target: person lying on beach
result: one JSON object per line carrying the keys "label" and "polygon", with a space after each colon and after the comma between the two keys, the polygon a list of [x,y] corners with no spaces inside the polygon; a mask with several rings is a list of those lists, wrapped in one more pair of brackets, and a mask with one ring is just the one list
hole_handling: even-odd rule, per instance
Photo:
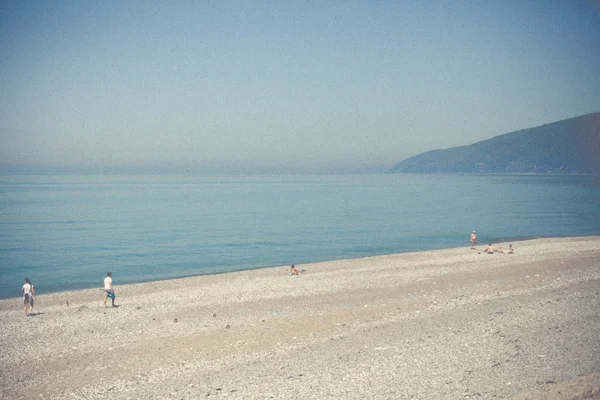
{"label": "person lying on beach", "polygon": [[[32,283],[29,278],[25,278],[24,284],[22,287],[22,291],[24,295],[24,312],[26,317],[30,314],[33,312],[34,301],[35,291]],[[29,314],[28,313],[28,307],[29,309]]]}
{"label": "person lying on beach", "polygon": [[299,275],[299,271],[296,269],[294,265],[291,265],[290,270],[290,275]]}

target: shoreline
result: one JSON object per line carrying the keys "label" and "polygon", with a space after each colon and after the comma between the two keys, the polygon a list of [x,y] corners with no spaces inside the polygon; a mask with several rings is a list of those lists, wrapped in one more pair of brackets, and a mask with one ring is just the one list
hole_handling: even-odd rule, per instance
{"label": "shoreline", "polygon": [[[253,268],[245,268],[228,271],[186,275],[172,277],[161,279],[153,279],[141,280],[134,283],[125,283],[118,286],[122,286],[156,282],[164,282],[173,280],[186,279],[204,276],[213,276],[249,271],[277,268],[289,268],[290,265],[268,266],[261,266]],[[388,256],[425,252],[466,248],[471,247],[467,239],[464,246],[435,248],[419,250],[411,250],[403,252],[368,255],[363,257],[349,258],[338,258],[295,264],[293,265],[308,265],[339,261],[356,260],[366,258]],[[492,238],[493,243],[506,247],[510,243],[516,243],[539,239],[578,238],[582,238],[595,237],[596,235],[589,236],[585,235],[580,236],[574,235],[547,235],[549,236],[542,235],[538,236],[509,237],[503,238]],[[68,289],[45,292],[39,295],[40,296],[63,293],[69,293],[79,291],[84,291],[99,288],[106,272],[102,272],[98,277],[98,285],[94,286],[85,287],[78,289]],[[0,296],[0,303],[4,300],[12,300],[20,298],[23,296],[4,297]],[[486,241],[482,241],[476,246],[486,248]],[[38,284],[34,280],[34,285]]]}
{"label": "shoreline", "polygon": [[118,308],[102,308],[103,293],[96,288],[39,295],[34,316],[25,319],[19,298],[0,300],[0,337],[4,341],[0,358],[0,398],[97,399],[191,399],[220,396],[237,399],[363,398],[472,398],[567,399],[599,398],[600,350],[600,236],[514,241],[515,254],[481,254],[463,247],[367,257],[297,265],[306,272],[291,277],[287,266],[123,285],[115,279]]}

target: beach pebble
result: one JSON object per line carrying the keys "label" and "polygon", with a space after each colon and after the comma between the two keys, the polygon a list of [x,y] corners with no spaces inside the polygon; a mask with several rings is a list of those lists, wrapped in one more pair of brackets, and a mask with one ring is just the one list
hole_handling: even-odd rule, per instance
{"label": "beach pebble", "polygon": [[[332,398],[357,399],[434,398],[528,398],[530,392],[560,390],[569,395],[597,393],[598,295],[600,240],[585,242],[585,249],[594,248],[582,256],[595,262],[570,262],[568,269],[553,260],[565,246],[549,246],[528,264],[505,261],[491,268],[475,261],[438,257],[454,250],[360,260],[357,273],[338,273],[351,270],[354,261],[330,263],[314,270],[319,278],[302,288],[279,286],[268,269],[251,273],[265,278],[258,284],[240,285],[235,274],[197,278],[199,290],[188,291],[190,278],[176,285],[177,281],[164,281],[159,292],[132,291],[147,313],[129,313],[138,306],[102,316],[102,300],[82,295],[73,298],[75,310],[90,307],[83,313],[64,312],[64,294],[41,296],[41,315],[27,320],[22,316],[22,306],[14,299],[0,301],[1,367],[5,384],[0,391],[0,399],[39,398],[73,399],[153,399],[234,398],[239,399]],[[210,307],[226,314],[228,334],[220,333],[221,325],[208,323]],[[177,329],[166,323],[174,312],[188,317]],[[539,264],[547,268],[543,279],[523,279],[538,274]],[[533,363],[540,371],[524,374]],[[435,277],[439,291],[433,289],[430,282]],[[573,378],[573,390],[563,386]],[[165,296],[170,296],[173,288],[173,301],[165,302]],[[579,391],[582,378],[588,383]],[[418,263],[419,269],[411,269],[411,263]],[[340,270],[329,270],[338,263]]]}

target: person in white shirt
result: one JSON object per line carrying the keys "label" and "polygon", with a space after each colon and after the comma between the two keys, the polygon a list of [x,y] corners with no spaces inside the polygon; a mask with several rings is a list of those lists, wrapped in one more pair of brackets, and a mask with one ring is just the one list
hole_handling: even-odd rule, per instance
{"label": "person in white shirt", "polygon": [[106,309],[107,298],[111,298],[113,307],[116,307],[115,302],[115,297],[112,280],[112,273],[107,271],[107,275],[104,279],[104,290],[105,294],[104,299],[104,306]]}
{"label": "person in white shirt", "polygon": [[[24,312],[26,317],[31,314],[33,310],[34,302],[35,291],[32,283],[29,278],[25,278],[24,284],[22,287],[22,291],[24,295]],[[29,308],[29,315],[28,313],[28,307]]]}

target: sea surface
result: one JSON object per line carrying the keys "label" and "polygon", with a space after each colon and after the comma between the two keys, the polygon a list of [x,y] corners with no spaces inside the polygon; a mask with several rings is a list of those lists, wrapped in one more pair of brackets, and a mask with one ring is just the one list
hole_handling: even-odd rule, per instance
{"label": "sea surface", "polygon": [[477,230],[481,245],[488,241],[545,236],[600,235],[600,179],[581,176],[365,174],[359,175],[0,175],[0,299],[19,296],[24,277],[30,277],[39,293],[44,293],[101,286],[107,271],[112,271],[115,285],[240,270],[451,247],[468,246],[470,231]]}

